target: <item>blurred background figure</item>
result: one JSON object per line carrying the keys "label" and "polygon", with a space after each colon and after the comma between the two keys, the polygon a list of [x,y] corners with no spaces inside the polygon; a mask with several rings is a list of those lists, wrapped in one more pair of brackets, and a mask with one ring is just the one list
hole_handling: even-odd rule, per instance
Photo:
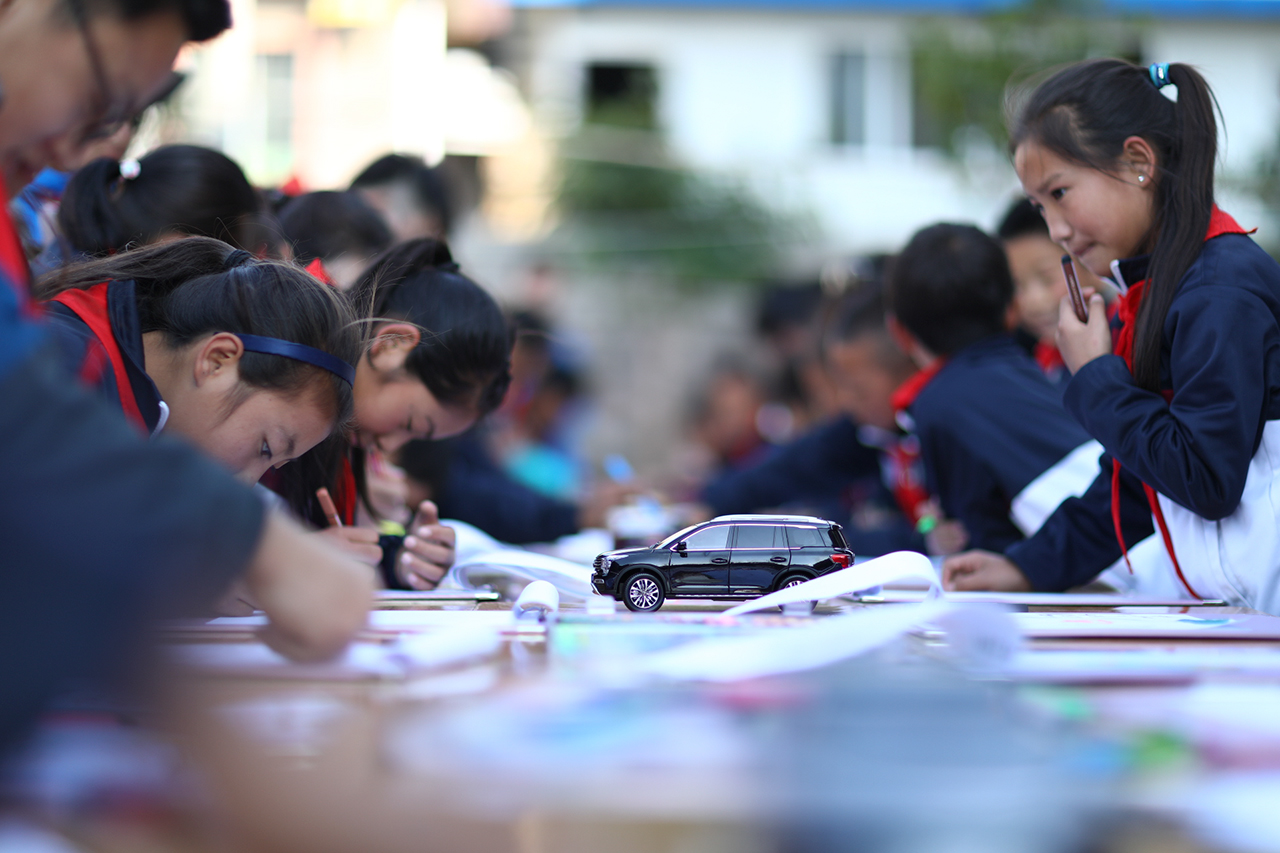
{"label": "blurred background figure", "polygon": [[422,158],[401,154],[388,154],[370,164],[355,177],[350,188],[380,214],[397,242],[426,237],[444,239],[449,236],[453,223],[453,212],[445,179],[439,170],[428,167]]}
{"label": "blurred background figure", "polygon": [[286,201],[279,210],[279,224],[282,235],[292,248],[293,258],[304,266],[320,261],[327,276],[342,290],[349,290],[373,259],[392,244],[393,236],[383,217],[356,192],[319,191],[300,195]]}

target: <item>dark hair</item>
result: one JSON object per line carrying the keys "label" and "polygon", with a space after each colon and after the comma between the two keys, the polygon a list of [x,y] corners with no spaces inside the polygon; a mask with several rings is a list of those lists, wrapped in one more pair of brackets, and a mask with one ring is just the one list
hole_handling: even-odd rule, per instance
{"label": "dark hair", "polygon": [[886,301],[883,287],[878,282],[867,282],[858,288],[842,296],[835,306],[826,325],[822,339],[824,351],[836,344],[865,340],[873,340],[877,347],[877,361],[883,367],[895,372],[908,372],[912,364],[909,356],[900,349],[889,333],[886,324]]}
{"label": "dark hair", "polygon": [[997,230],[997,235],[1000,240],[1006,242],[1028,236],[1035,236],[1050,239],[1048,226],[1042,215],[1029,199],[1024,198],[1015,202],[1007,211]]}
{"label": "dark hair", "polygon": [[[46,300],[67,289],[87,288],[104,281],[133,281],[136,286],[141,332],[163,331],[172,346],[181,346],[216,331],[257,335],[290,341],[323,350],[353,365],[359,360],[364,339],[350,306],[338,291],[289,263],[257,259],[220,241],[207,238],[187,238],[64,268],[40,280],[32,291],[38,299]],[[350,419],[353,406],[352,388],[346,381],[315,365],[273,354],[245,351],[237,367],[244,386],[293,394],[312,387],[317,380],[325,380],[332,393],[335,423],[344,424]]]}
{"label": "dark hair", "polygon": [[293,245],[295,258],[304,265],[317,258],[324,260],[348,254],[372,258],[389,247],[392,242],[391,232],[379,214],[355,192],[321,191],[300,195],[286,202],[279,212],[279,222],[284,236]]}
{"label": "dark hair", "polygon": [[260,198],[236,163],[216,150],[190,145],[170,145],[155,149],[139,161],[139,173],[133,178],[122,177],[120,163],[107,157],[93,161],[78,171],[68,183],[58,215],[59,224],[73,250],[95,258],[150,243],[170,232],[217,238],[244,250],[256,250],[254,225],[262,206]]}
{"label": "dark hair", "polygon": [[1004,251],[994,239],[974,226],[943,223],[925,228],[915,234],[891,266],[887,294],[890,309],[902,325],[936,355],[946,356],[978,341],[1006,331],[1005,314],[1015,291]]}
{"label": "dark hair", "polygon": [[461,273],[444,242],[424,238],[403,243],[382,254],[363,274],[350,293],[359,315],[377,320],[403,320],[420,327],[423,340],[409,353],[405,366],[442,404],[472,407],[481,417],[499,406],[510,382],[510,355],[514,340],[513,332],[499,306],[485,290]]}
{"label": "dark hair", "polygon": [[440,169],[427,166],[423,158],[402,154],[388,154],[376,160],[365,168],[351,183],[351,189],[372,188],[397,184],[408,186],[420,210],[435,216],[439,221],[442,234],[448,235],[452,229],[453,207],[447,182]]}
{"label": "dark hair", "polygon": [[106,13],[116,15],[129,23],[158,13],[173,12],[181,17],[186,27],[188,40],[199,42],[210,40],[231,27],[232,21],[229,0],[61,0],[60,7],[71,15],[75,14],[73,4],[80,4],[89,15]]}
{"label": "dark hair", "polygon": [[1154,218],[1147,288],[1136,322],[1132,373],[1138,385],[1159,392],[1163,324],[1182,277],[1201,252],[1214,202],[1213,184],[1217,137],[1214,98],[1205,80],[1190,66],[1176,63],[1168,65],[1168,80],[1177,87],[1177,103],[1164,96],[1153,83],[1147,68],[1117,59],[1097,59],[1066,67],[1038,86],[1010,121],[1011,150],[1031,140],[1069,161],[1114,174],[1126,139],[1136,135],[1146,140],[1156,152]]}

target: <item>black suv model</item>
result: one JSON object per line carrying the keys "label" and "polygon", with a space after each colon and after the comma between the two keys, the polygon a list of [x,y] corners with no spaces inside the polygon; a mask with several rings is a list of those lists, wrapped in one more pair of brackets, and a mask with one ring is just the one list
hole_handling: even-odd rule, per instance
{"label": "black suv model", "polygon": [[592,586],[596,592],[623,601],[631,611],[655,611],[669,598],[749,599],[852,565],[853,558],[838,524],[816,517],[769,515],[728,515],[686,528],[651,547],[625,549],[602,554],[595,559]]}

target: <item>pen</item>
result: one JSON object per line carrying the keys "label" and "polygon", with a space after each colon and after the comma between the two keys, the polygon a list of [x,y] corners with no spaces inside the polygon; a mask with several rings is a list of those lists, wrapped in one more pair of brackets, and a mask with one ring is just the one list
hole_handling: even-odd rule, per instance
{"label": "pen", "polygon": [[1061,261],[1069,294],[1075,315],[1083,323],[1088,323],[1088,310],[1084,300],[1070,254],[1063,254]]}
{"label": "pen", "polygon": [[317,490],[316,495],[325,516],[333,527],[342,527],[343,525],[338,513],[336,506],[327,488],[322,488]]}

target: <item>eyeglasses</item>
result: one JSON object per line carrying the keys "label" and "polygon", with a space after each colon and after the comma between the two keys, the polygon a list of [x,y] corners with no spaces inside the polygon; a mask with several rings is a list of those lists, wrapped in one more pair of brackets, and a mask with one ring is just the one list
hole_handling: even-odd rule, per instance
{"label": "eyeglasses", "polygon": [[90,30],[88,16],[83,0],[68,0],[69,9],[81,36],[92,73],[95,79],[98,92],[95,118],[87,124],[82,134],[81,144],[107,138],[115,134],[129,121],[131,117],[111,117],[110,113],[113,99],[101,52]]}

